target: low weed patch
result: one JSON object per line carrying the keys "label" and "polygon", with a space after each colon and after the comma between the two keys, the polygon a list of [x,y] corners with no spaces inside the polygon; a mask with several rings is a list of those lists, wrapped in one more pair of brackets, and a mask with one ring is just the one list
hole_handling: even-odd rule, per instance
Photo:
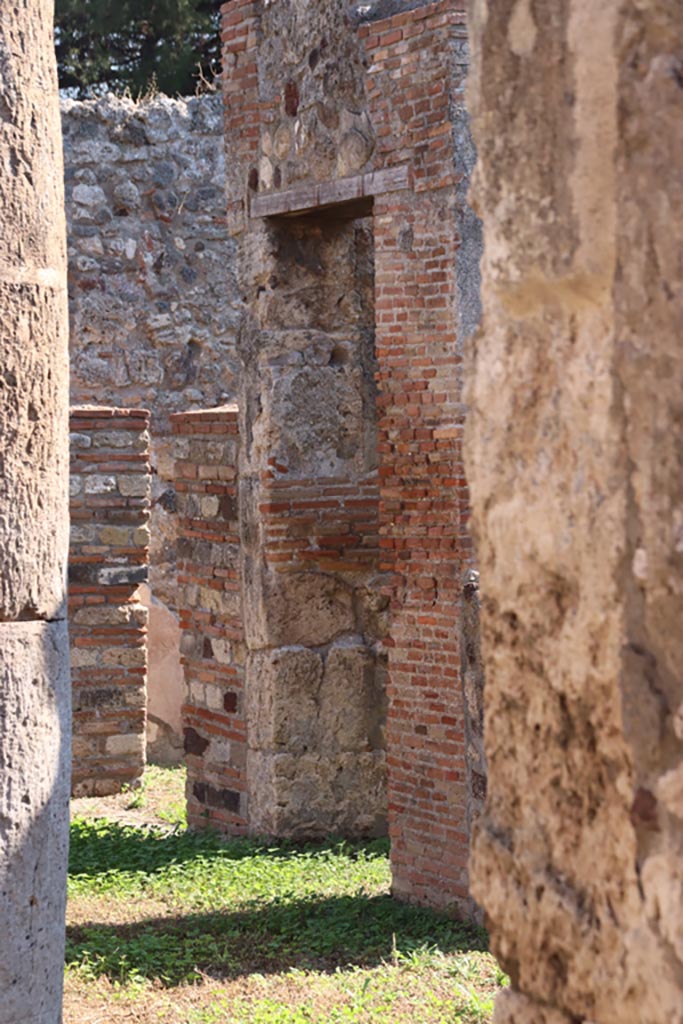
{"label": "low weed patch", "polygon": [[482,932],[438,914],[391,899],[387,841],[351,842],[335,839],[306,845],[223,839],[212,832],[193,833],[179,827],[143,826],[80,815],[72,823],[67,940],[67,992],[65,1024],[102,1020],[134,1020],[148,1024],[374,1024],[380,1022],[420,1024],[483,1024],[491,1019],[493,997],[501,979]]}

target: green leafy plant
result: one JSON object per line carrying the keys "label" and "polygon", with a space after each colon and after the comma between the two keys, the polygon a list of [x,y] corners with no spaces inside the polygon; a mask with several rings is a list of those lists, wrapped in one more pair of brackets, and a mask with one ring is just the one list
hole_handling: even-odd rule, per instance
{"label": "green leafy plant", "polygon": [[127,784],[123,786],[122,791],[124,795],[130,794],[130,798],[125,805],[126,809],[141,809],[145,804],[145,790],[148,783],[144,779],[135,785]]}

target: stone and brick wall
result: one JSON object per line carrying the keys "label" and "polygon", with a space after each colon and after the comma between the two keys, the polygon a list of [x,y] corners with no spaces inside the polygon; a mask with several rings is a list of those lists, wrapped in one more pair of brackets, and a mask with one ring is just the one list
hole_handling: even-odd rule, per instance
{"label": "stone and brick wall", "polygon": [[157,468],[172,470],[172,453],[168,430],[170,413],[189,407],[209,407],[233,393],[238,369],[235,348],[239,298],[232,268],[234,245],[226,232],[221,97],[209,95],[177,100],[164,96],[138,101],[110,96],[95,100],[62,102],[69,268],[71,386],[73,402],[91,402],[94,394],[111,406],[151,408],[154,445],[152,452]]}
{"label": "stone and brick wall", "polygon": [[141,597],[149,607],[149,736],[151,752],[163,759],[181,755],[179,724],[182,687],[175,594],[175,503],[169,414],[183,409],[211,407],[234,397],[237,366],[235,344],[239,297],[233,271],[234,244],[226,232],[221,97],[208,95],[181,100],[160,96],[140,101],[109,96],[87,101],[63,100],[62,111],[68,232],[71,388],[73,403],[105,403],[116,407],[150,408],[152,486],[150,584]]}
{"label": "stone and brick wall", "polygon": [[363,221],[274,227],[259,254],[260,267],[283,284],[270,287],[259,325],[243,333],[243,443],[240,475],[244,570],[249,738],[250,825],[258,831],[289,835],[378,833],[386,827],[384,730],[385,710],[384,665],[379,647],[386,603],[377,580],[378,536],[377,444],[373,346],[372,271],[372,235]]}
{"label": "stone and brick wall", "polygon": [[187,770],[188,823],[194,826],[211,825],[238,834],[247,830],[246,732],[244,688],[245,656],[238,517],[237,469],[239,437],[237,407],[228,406],[197,412],[176,414],[172,417],[175,457],[175,483],[178,499],[178,598],[185,691],[182,719]]}
{"label": "stone and brick wall", "polygon": [[[365,585],[382,622],[365,637],[380,665],[388,655],[388,791],[394,889],[401,896],[468,913],[468,807],[465,729],[461,682],[461,578],[472,557],[467,531],[467,491],[462,464],[461,340],[477,319],[478,225],[465,209],[466,178],[473,158],[461,96],[467,58],[464,4],[451,0],[422,4],[358,5],[353,26],[344,3],[332,3],[315,9],[297,0],[270,6],[251,0],[233,0],[222,8],[227,145],[233,158],[227,173],[229,228],[240,242],[239,278],[247,304],[243,331],[245,472],[263,518],[277,514],[283,566],[302,554],[301,534],[308,539],[309,579],[322,557],[314,525],[303,522],[298,537],[293,505],[277,498],[291,486],[293,458],[267,463],[268,450],[297,429],[309,453],[306,478],[324,509],[327,466],[313,428],[301,429],[290,410],[270,399],[284,366],[304,363],[286,382],[290,393],[297,374],[309,374],[300,423],[318,424],[351,405],[336,389],[327,390],[319,406],[315,388],[335,361],[344,330],[347,367],[359,360],[375,378],[376,388],[365,390],[363,418],[373,427],[361,446],[370,468],[378,467],[379,504],[370,513],[381,552]],[[368,233],[365,279],[346,282],[353,231]],[[250,531],[253,565],[263,565],[263,524]],[[291,595],[305,620],[320,601],[302,590]],[[273,588],[262,587],[259,608],[273,614]],[[280,684],[284,693],[296,690],[297,672]]]}
{"label": "stone and brick wall", "polygon": [[[240,284],[246,303],[241,337],[240,413],[243,439],[240,472],[245,600],[249,742],[250,828],[277,834],[375,834],[386,829],[385,668],[381,640],[385,632],[387,599],[378,576],[377,409],[375,383],[372,226],[363,216],[320,218],[314,202],[308,219],[249,218],[249,203],[278,197],[285,190],[359,171],[374,143],[363,101],[364,73],[354,35],[346,30],[340,5],[308,7],[236,2],[224,6],[224,48],[229,229],[240,240]],[[328,82],[330,103],[326,107],[319,87],[323,74]],[[292,66],[282,67],[283,48],[292,56]],[[302,71],[304,65],[316,72],[310,82]]]}
{"label": "stone and brick wall", "polygon": [[73,699],[73,746],[72,789],[75,796],[112,794],[141,775],[145,763],[146,655],[147,610],[139,601],[139,587],[146,581],[149,544],[149,413],[145,410],[88,406],[71,408],[71,530],[69,564],[69,606]]}
{"label": "stone and brick wall", "polygon": [[[183,720],[188,776],[189,820],[196,825],[209,823],[235,834],[242,832],[301,835],[382,831],[382,801],[383,763],[381,720],[384,712],[377,665],[357,631],[354,598],[364,607],[369,630],[372,599],[349,582],[376,560],[377,487],[373,480],[364,486],[296,479],[279,487],[276,500],[258,505],[259,524],[250,519],[250,484],[237,475],[239,437],[236,407],[174,415],[179,525],[179,593],[183,659],[187,692]],[[254,528],[261,533],[266,585],[278,586],[276,572],[290,581],[281,593],[267,593],[268,611],[258,610],[250,560],[243,557]],[[265,477],[277,475],[277,452]],[[245,645],[245,630],[253,637],[251,650]],[[380,750],[368,750],[369,733]],[[266,643],[253,639],[261,628]]]}

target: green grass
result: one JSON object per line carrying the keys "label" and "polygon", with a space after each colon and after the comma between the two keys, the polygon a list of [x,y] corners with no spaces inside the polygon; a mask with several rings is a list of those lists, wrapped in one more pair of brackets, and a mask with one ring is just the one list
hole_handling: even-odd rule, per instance
{"label": "green grass", "polygon": [[79,817],[72,824],[69,889],[70,922],[67,929],[67,993],[71,984],[71,1015],[64,1022],[96,1019],[88,999],[135,1007],[134,1020],[188,1024],[370,1024],[381,1022],[416,1024],[483,1024],[491,1019],[494,991],[504,980],[486,949],[485,934],[442,915],[391,899],[387,841],[353,843],[337,840],[303,845],[222,839],[216,835]]}
{"label": "green grass", "polygon": [[122,795],[125,800],[125,810],[144,809],[156,820],[176,826],[186,826],[186,803],[181,793],[184,789],[185,771],[183,767],[165,768],[149,764],[141,781],[135,786],[123,788]]}

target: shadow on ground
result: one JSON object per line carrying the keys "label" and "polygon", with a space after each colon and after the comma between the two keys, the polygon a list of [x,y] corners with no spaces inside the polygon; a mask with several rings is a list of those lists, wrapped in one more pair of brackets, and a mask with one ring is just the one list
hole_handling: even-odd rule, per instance
{"label": "shadow on ground", "polygon": [[[143,978],[170,987],[208,976],[225,980],[256,972],[265,974],[295,969],[331,972],[346,966],[370,967],[407,956],[426,948],[446,952],[487,949],[483,933],[441,914],[397,902],[388,895],[348,894],[325,896],[267,892],[253,899],[240,899],[234,910],[222,900],[217,886],[216,902],[225,904],[219,912],[173,913],[163,917],[144,918],[144,901],[140,906],[141,919],[132,923],[88,922],[67,928],[67,963],[93,976],[124,983]],[[138,871],[150,878],[169,868],[182,872],[191,870],[193,861],[202,861],[209,881],[227,860],[238,861],[255,855],[271,863],[301,856],[323,857],[344,851],[346,858],[386,855],[386,841],[359,843],[282,844],[270,845],[250,840],[225,841],[215,834],[137,829],[109,822],[78,822],[72,828],[71,875],[76,881]]]}
{"label": "shadow on ground", "polygon": [[336,852],[342,847],[351,853],[355,850],[378,852],[388,851],[388,840],[382,839],[365,842],[348,842],[331,838],[320,843],[270,842],[257,839],[228,839],[213,831],[192,831],[184,829],[121,823],[102,818],[90,820],[78,819],[72,823],[70,836],[69,873],[92,879],[109,872],[142,870],[147,874],[164,869],[170,864],[185,864],[197,859],[241,860],[266,852],[270,858],[287,859],[300,856],[302,849],[313,850],[321,854]]}
{"label": "shadow on ground", "polygon": [[215,978],[233,978],[244,974],[281,972],[292,968],[330,972],[345,966],[371,967],[426,947],[445,952],[487,949],[483,934],[444,917],[399,903],[388,896],[343,896],[326,898],[275,902],[248,910],[147,919],[131,925],[83,925],[67,928],[67,964],[86,964],[92,974],[125,983],[140,977],[172,987],[206,974]]}

